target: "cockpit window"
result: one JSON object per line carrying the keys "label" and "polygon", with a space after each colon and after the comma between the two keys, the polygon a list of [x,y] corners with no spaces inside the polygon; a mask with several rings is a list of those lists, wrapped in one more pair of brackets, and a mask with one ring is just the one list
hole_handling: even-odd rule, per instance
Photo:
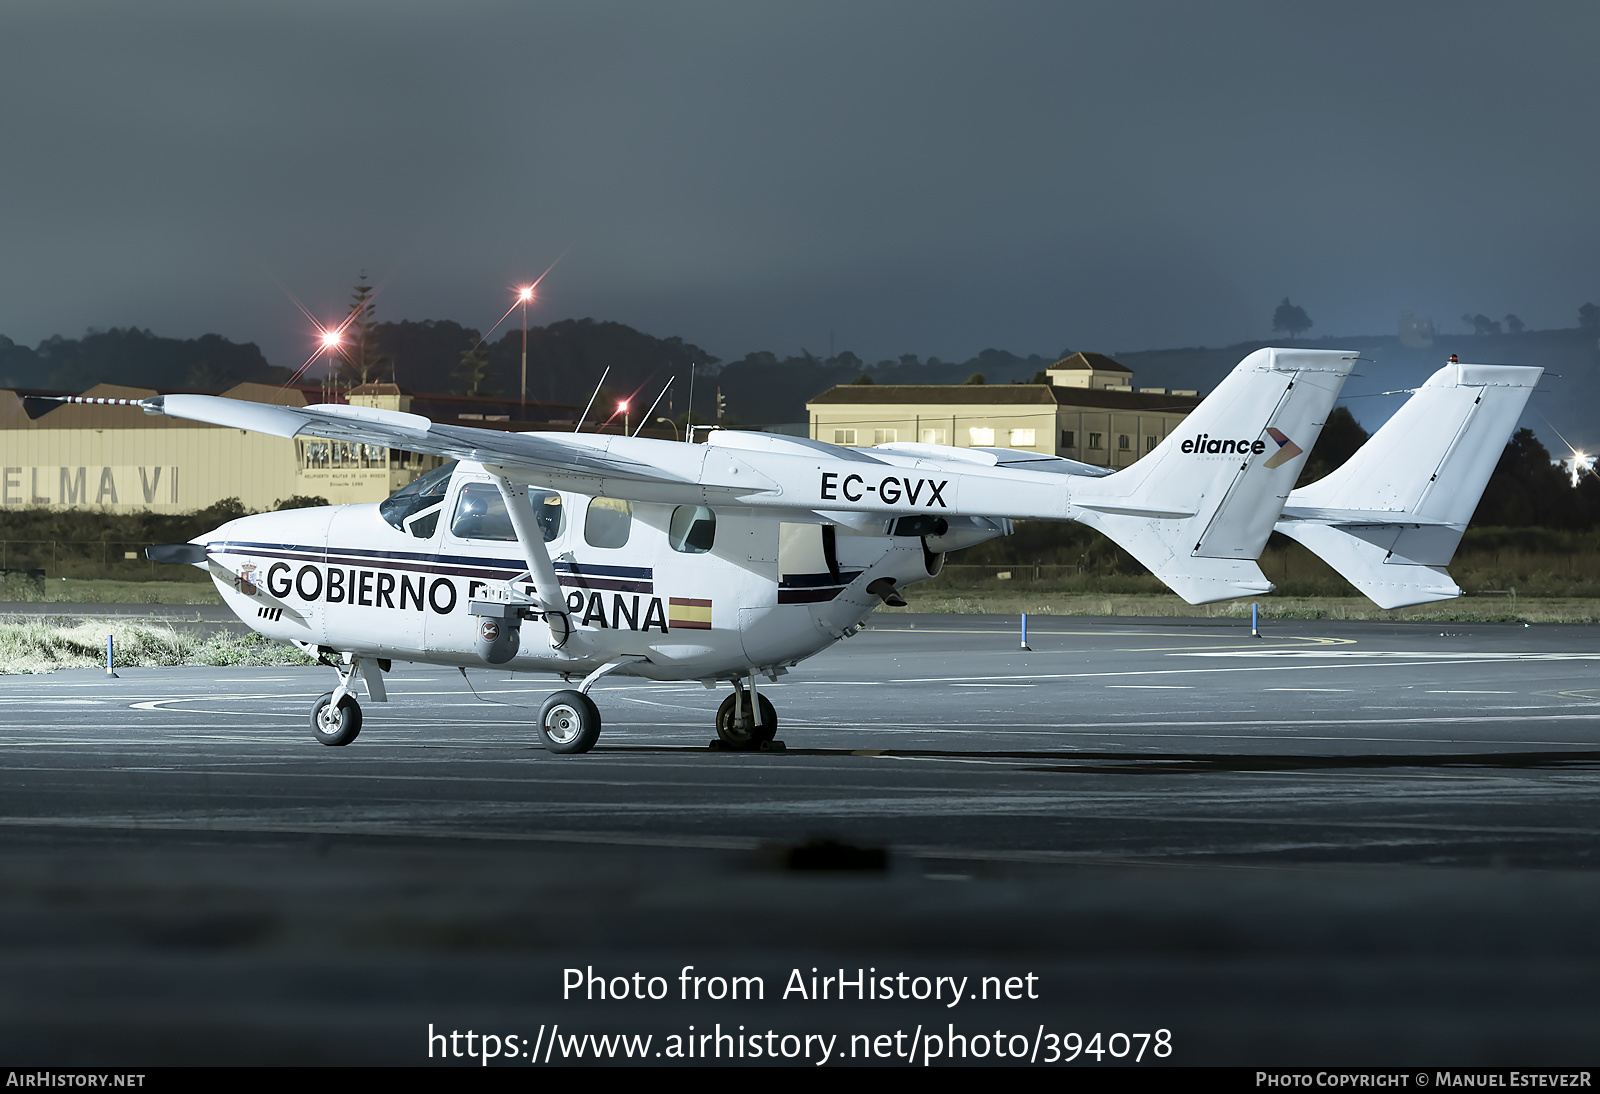
{"label": "cockpit window", "polygon": [[429,538],[436,529],[440,507],[444,501],[452,475],[457,465],[456,461],[450,461],[420,477],[379,504],[379,512],[385,521],[398,530],[402,530],[420,538]]}
{"label": "cockpit window", "polygon": [[[452,534],[459,538],[508,541],[515,541],[517,537],[499,489],[493,483],[467,483],[461,488],[451,525]],[[529,499],[534,511],[535,520],[545,542],[554,541],[564,529],[564,511],[560,495],[554,492],[529,490]]]}

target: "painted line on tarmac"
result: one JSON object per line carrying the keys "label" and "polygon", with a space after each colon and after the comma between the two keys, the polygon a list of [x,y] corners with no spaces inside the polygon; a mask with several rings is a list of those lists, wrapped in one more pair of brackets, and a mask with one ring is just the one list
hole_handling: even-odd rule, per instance
{"label": "painted line on tarmac", "polygon": [[1374,659],[1427,657],[1443,663],[1474,662],[1481,660],[1536,661],[1587,661],[1600,660],[1600,653],[1540,652],[1441,651],[1437,652],[1413,651],[1349,650],[1322,651],[1295,649],[1263,649],[1256,651],[1205,651],[1178,653],[1171,656],[1231,658],[1246,657],[1287,658]]}
{"label": "painted line on tarmac", "polygon": [[[1588,655],[1492,655],[1465,660],[1372,661],[1359,663],[1353,660],[1330,664],[1263,665],[1219,668],[1183,669],[1167,668],[1144,670],[1091,671],[1075,673],[1016,673],[1004,675],[895,678],[879,682],[894,684],[923,684],[941,682],[1005,680],[1056,680],[1159,675],[1184,675],[1290,671],[1295,672],[1353,669],[1450,666],[1472,664],[1512,663],[1533,660],[1583,659],[1600,661],[1600,654]],[[1175,654],[1172,656],[1237,656],[1233,654]],[[1310,656],[1340,656],[1336,654],[1315,654]],[[1433,655],[1408,655],[1426,657]]]}

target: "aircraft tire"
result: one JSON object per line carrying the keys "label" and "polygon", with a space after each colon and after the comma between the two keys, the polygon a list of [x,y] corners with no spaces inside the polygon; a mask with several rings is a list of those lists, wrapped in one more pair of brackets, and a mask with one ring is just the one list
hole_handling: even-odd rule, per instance
{"label": "aircraft tire", "polygon": [[358,702],[348,694],[342,697],[336,714],[329,709],[333,694],[330,690],[319,698],[313,708],[310,721],[314,736],[324,745],[335,746],[347,745],[356,739],[362,724],[362,713]]}
{"label": "aircraft tire", "polygon": [[597,741],[602,727],[600,712],[592,700],[583,693],[573,690],[564,690],[551,695],[542,706],[539,717],[539,734],[544,747],[550,752],[560,754],[579,754],[589,751]]}
{"label": "aircraft tire", "polygon": [[727,697],[719,707],[716,718],[716,729],[719,737],[726,747],[736,750],[758,750],[763,743],[773,740],[776,736],[778,725],[775,709],[763,694],[758,697],[759,726],[739,728],[735,723],[735,704],[738,697],[737,693]]}

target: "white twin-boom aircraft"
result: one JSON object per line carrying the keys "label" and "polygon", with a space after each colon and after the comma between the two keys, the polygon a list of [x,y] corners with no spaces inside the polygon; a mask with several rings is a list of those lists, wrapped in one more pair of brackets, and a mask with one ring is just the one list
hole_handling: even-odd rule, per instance
{"label": "white twin-boom aircraft", "polygon": [[311,729],[325,745],[348,745],[361,730],[358,681],[373,702],[386,702],[383,675],[395,660],[552,673],[578,685],[548,697],[537,727],[550,752],[583,753],[597,742],[602,718],[588,692],[606,674],[733,685],[715,720],[724,747],[755,750],[774,740],[778,718],[756,679],[777,677],[857,629],[879,603],[904,604],[899,590],[939,574],[946,554],[1010,532],[1012,519],[1078,521],[1105,533],[1191,604],[1271,592],[1256,561],[1275,529],[1304,543],[1384,608],[1460,595],[1445,569],[1541,369],[1452,363],[1439,371],[1339,470],[1300,491],[1292,488],[1358,355],[1352,352],[1263,348],[1247,356],[1156,449],[1120,472],[1020,450],[897,443],[862,449],[758,432],[714,431],[705,444],[584,433],[513,433],[436,423],[419,415],[336,403],[293,408],[181,393],[125,402],[153,413],[289,438],[309,435],[451,458],[384,501],[243,516],[190,543],[150,548],[152,559],[206,567],[229,607],[256,632],[295,644],[338,671],[338,685],[314,704]]}

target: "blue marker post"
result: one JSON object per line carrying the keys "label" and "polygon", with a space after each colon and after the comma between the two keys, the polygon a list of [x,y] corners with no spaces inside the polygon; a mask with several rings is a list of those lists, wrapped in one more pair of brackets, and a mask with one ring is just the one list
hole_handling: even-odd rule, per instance
{"label": "blue marker post", "polygon": [[1021,614],[1021,635],[1020,650],[1025,651],[1032,652],[1030,647],[1027,642],[1027,615],[1025,612]]}
{"label": "blue marker post", "polygon": [[116,674],[114,671],[114,636],[108,633],[106,645],[106,675],[110,678],[116,678]]}
{"label": "blue marker post", "polygon": [[1258,621],[1258,603],[1252,603],[1252,636],[1257,638],[1261,637],[1259,632]]}

